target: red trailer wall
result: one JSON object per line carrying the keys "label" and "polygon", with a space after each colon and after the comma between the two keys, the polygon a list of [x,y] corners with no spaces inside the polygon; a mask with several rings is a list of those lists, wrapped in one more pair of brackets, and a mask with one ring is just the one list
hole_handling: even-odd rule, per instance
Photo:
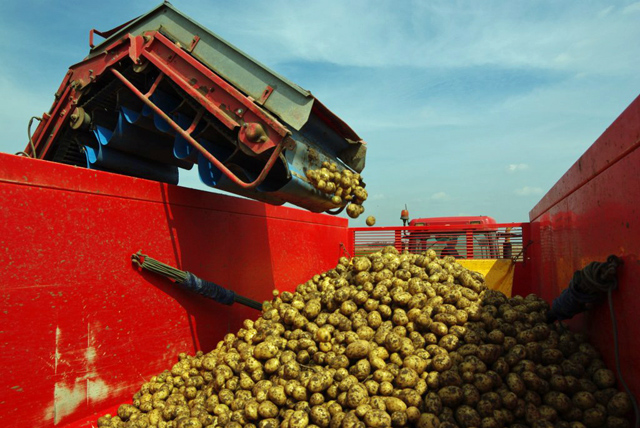
{"label": "red trailer wall", "polygon": [[227,332],[235,332],[245,318],[258,316],[256,311],[237,305],[228,307],[181,290],[167,280],[136,271],[129,257],[140,249],[155,258],[235,290],[240,294],[260,301],[269,298],[273,289],[290,290],[316,273],[334,267],[347,239],[347,220],[128,177],[0,154],[0,285],[2,304],[0,315],[0,364],[4,371],[0,387],[0,426],[89,426],[88,416],[128,400],[144,381],[174,364],[178,353],[212,349]]}
{"label": "red trailer wall", "polygon": [[[638,279],[640,275],[640,263],[638,256],[640,249],[640,183],[638,176],[640,169],[640,97],[638,97],[553,187],[530,213],[534,244],[530,250],[536,269],[533,277],[534,291],[550,302],[568,285],[574,271],[580,269],[592,261],[604,261],[608,255],[615,254],[623,258],[625,264],[619,272],[619,289],[614,292],[614,305],[617,316],[623,372],[635,395],[640,395],[640,367],[637,357],[640,352],[640,329]],[[606,304],[602,304],[571,322],[573,326],[588,333],[594,343],[603,354],[608,366],[613,367],[613,341],[609,309]]]}

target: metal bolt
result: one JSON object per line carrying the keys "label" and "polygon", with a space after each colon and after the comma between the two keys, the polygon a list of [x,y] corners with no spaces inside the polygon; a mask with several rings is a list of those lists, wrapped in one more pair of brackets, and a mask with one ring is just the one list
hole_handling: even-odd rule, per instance
{"label": "metal bolt", "polygon": [[244,111],[242,110],[244,109],[238,108],[235,112],[238,116],[243,114]]}

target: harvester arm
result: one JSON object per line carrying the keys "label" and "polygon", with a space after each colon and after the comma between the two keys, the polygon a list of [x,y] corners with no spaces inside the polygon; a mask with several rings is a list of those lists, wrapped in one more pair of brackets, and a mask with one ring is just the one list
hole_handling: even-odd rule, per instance
{"label": "harvester arm", "polygon": [[147,14],[108,32],[91,32],[105,35],[109,39],[94,48],[86,59],[70,68],[58,90],[51,110],[44,115],[25,152],[33,157],[177,184],[178,168],[189,169],[196,164],[201,180],[207,185],[273,204],[292,203],[316,212],[339,209],[346,204],[336,205],[327,194],[317,190],[306,176],[307,171],[321,168],[323,163],[335,163],[339,168],[360,172],[364,166],[366,145],[350,128],[309,93],[280,77],[164,3]]}

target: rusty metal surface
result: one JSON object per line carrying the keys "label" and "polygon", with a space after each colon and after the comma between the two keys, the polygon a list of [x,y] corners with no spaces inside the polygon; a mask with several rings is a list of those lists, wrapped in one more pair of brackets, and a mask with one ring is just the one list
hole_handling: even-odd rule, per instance
{"label": "rusty metal surface", "polygon": [[141,249],[157,258],[238,291],[242,295],[258,300],[268,299],[272,289],[290,290],[316,273],[333,267],[347,238],[347,220],[133,178],[42,161],[0,154],[0,285],[2,300],[0,338],[0,364],[6,369],[0,385],[0,426],[91,426],[87,421],[129,398],[144,380],[174,364],[177,353],[211,349],[225,333],[236,330],[243,319],[256,316],[255,311],[237,305],[226,307],[181,290],[161,278],[139,272],[131,266],[130,255]]}
{"label": "rusty metal surface", "polygon": [[[619,286],[613,297],[619,331],[621,360],[625,378],[636,395],[640,394],[640,367],[637,356],[640,351],[640,319],[638,312],[640,297],[638,279],[640,275],[640,183],[637,178],[640,166],[640,97],[634,101],[540,201],[530,214],[534,244],[531,249],[536,265],[533,276],[533,291],[550,302],[566,288],[574,272],[593,261],[604,261],[610,253],[622,257],[624,264],[619,270]],[[613,340],[609,309],[604,303],[572,320],[573,327],[586,332],[603,355],[607,365],[613,367]]]}

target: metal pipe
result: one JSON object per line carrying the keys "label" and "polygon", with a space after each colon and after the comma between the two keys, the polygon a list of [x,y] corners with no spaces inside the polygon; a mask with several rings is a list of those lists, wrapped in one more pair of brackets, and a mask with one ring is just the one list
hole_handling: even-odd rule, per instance
{"label": "metal pipe", "polygon": [[138,90],[134,85],[119,72],[115,69],[111,69],[112,73],[128,88],[156,113],[163,119],[177,132],[194,147],[210,162],[220,170],[235,184],[244,189],[253,189],[260,185],[264,180],[270,171],[284,148],[284,139],[275,147],[273,152],[258,177],[253,181],[248,183],[240,179],[221,162],[209,152],[165,113],[148,98],[161,79],[162,73],[157,79],[147,96]]}

